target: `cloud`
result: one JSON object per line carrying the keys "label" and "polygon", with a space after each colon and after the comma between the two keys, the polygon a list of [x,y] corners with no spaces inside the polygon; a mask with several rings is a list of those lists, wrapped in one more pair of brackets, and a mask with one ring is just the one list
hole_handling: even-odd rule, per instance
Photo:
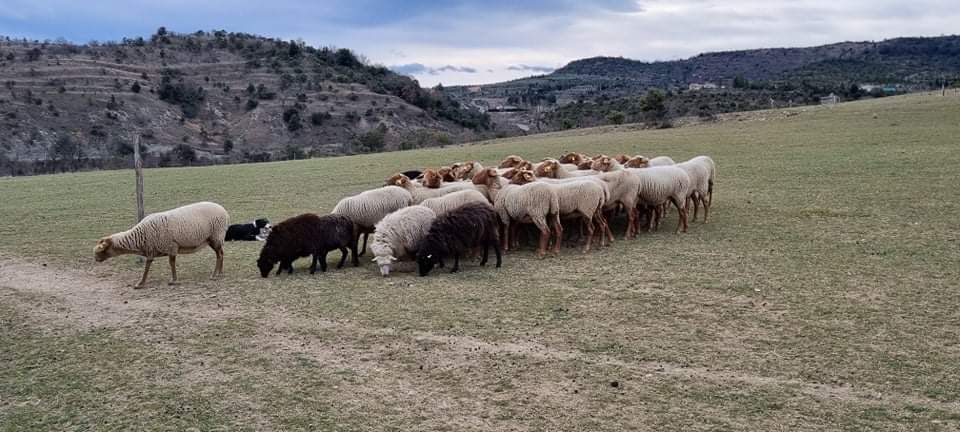
{"label": "cloud", "polygon": [[556,68],[544,66],[527,65],[523,64],[516,65],[510,65],[507,69],[511,71],[531,72],[540,73],[549,73],[555,70]]}
{"label": "cloud", "polygon": [[389,66],[389,68],[395,72],[405,75],[411,75],[415,76],[422,75],[439,75],[440,73],[447,72],[463,73],[474,74],[478,72],[475,68],[464,66],[445,65],[445,66],[435,68],[429,67],[419,63],[406,64]]}

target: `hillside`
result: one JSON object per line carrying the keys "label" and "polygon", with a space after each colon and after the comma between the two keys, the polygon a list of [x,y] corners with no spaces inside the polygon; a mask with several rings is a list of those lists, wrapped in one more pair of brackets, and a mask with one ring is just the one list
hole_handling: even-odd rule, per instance
{"label": "hillside", "polygon": [[718,174],[710,223],[691,222],[688,234],[673,234],[677,213],[671,209],[661,230],[623,241],[624,214],[611,219],[617,241],[586,254],[567,244],[556,257],[537,259],[532,242],[506,254],[500,270],[464,258],[460,273],[435,272],[426,278],[398,270],[385,279],[366,255],[360,267],[333,268],[341,254],[331,252],[329,272],[308,274],[309,259],[296,261],[294,274],[261,278],[255,264],[263,242],[229,242],[225,248],[225,277],[209,281],[215,255],[209,249],[177,258],[180,286],[167,286],[167,259],[156,260],[146,289],[130,289],[143,268],[132,256],[94,264],[92,248],[99,237],[128,228],[135,219],[134,175],[118,170],[0,179],[0,230],[0,431],[111,430],[404,431],[957,431],[960,427],[960,297],[957,292],[960,246],[955,195],[960,94],[918,94],[791,110],[773,110],[677,129],[639,130],[632,125],[567,131],[442,148],[271,163],[145,170],[146,210],[153,212],[208,198],[225,206],[236,224],[264,216],[275,222],[306,212],[328,213],[342,197],[380,186],[385,177],[398,171],[476,159],[488,166],[513,153],[531,160],[573,152],[668,155],[680,161],[704,153],[717,160]]}
{"label": "hillside", "polygon": [[[820,97],[834,93],[846,101],[868,96],[883,96],[887,94],[874,87],[885,84],[897,93],[938,88],[943,80],[950,84],[960,80],[960,35],[924,38],[902,38],[873,42],[846,42],[807,48],[775,48],[705,53],[685,60],[646,62],[616,57],[599,57],[576,60],[550,74],[488,85],[446,88],[447,92],[465,104],[472,104],[480,108],[510,105],[520,107],[523,111],[491,114],[494,120],[504,126],[519,123],[538,125],[540,131],[614,123],[608,117],[628,122],[650,120],[642,111],[642,98],[650,89],[658,89],[667,96],[665,117],[693,115],[709,116],[725,112],[819,103]],[[714,86],[706,89],[691,90],[690,84]]]}
{"label": "hillside", "polygon": [[160,29],[151,39],[124,39],[120,42],[80,44],[0,39],[0,122],[6,132],[0,138],[0,174],[40,172],[127,164],[135,137],[142,134],[149,166],[284,159],[433,146],[474,139],[486,132],[487,118],[475,112],[463,110],[446,96],[420,87],[416,81],[365,61],[347,49],[315,48],[296,41],[283,41],[245,34],[220,31],[176,34]]}

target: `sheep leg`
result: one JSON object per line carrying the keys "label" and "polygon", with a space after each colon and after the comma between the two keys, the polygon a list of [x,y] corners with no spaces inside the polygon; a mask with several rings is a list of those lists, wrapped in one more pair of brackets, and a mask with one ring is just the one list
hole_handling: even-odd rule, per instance
{"label": "sheep leg", "polygon": [[171,279],[168,283],[169,286],[178,285],[176,267],[176,255],[169,255],[168,260],[171,272]]}
{"label": "sheep leg", "polygon": [[550,235],[550,230],[545,227],[540,229],[540,235],[538,247],[537,254],[539,258],[544,258],[548,246]]}
{"label": "sheep leg", "polygon": [[349,246],[349,248],[351,252],[352,258],[352,262],[355,268],[359,266],[358,252],[357,247],[357,240],[359,239],[355,239]]}
{"label": "sheep leg", "polygon": [[277,272],[276,271],[276,276],[280,276],[285,269],[285,266],[284,261],[280,261]]}
{"label": "sheep leg", "polygon": [[348,255],[348,251],[346,247],[340,247],[339,250],[340,250],[342,254],[341,259],[338,264],[336,268],[339,269],[343,268],[344,265],[346,261]]}
{"label": "sheep leg", "polygon": [[481,261],[479,263],[480,266],[485,266],[488,260],[489,252],[489,243],[484,243]]}
{"label": "sheep leg", "polygon": [[636,228],[638,213],[635,206],[627,209],[628,217],[627,231],[626,235],[626,239],[632,239],[636,237]]}
{"label": "sheep leg", "polygon": [[555,235],[556,241],[554,247],[554,253],[559,255],[562,242],[562,237],[564,229],[558,214],[555,217],[555,222],[554,229],[556,233]]}
{"label": "sheep leg", "polygon": [[501,233],[499,240],[499,244],[502,250],[506,251],[508,250],[509,224],[500,223],[499,230]]}
{"label": "sheep leg", "polygon": [[319,252],[319,261],[320,267],[322,272],[327,272],[327,257],[328,251],[326,250],[322,250],[320,251]]}
{"label": "sheep leg", "polygon": [[705,225],[708,221],[708,218],[710,207],[712,203],[709,199],[704,199],[704,197],[701,197],[701,201],[703,206],[704,211],[704,215],[703,222]]}
{"label": "sheep leg", "polygon": [[455,273],[459,271],[459,253],[454,253],[454,264],[450,272],[451,273]]}
{"label": "sheep leg", "polygon": [[223,243],[213,245],[212,243],[209,247],[213,248],[213,253],[217,254],[217,265],[213,267],[213,275],[210,279],[216,279],[223,276]]}
{"label": "sheep leg", "polygon": [[318,255],[319,254],[315,253],[311,255],[311,259],[312,257],[310,269],[309,267],[310,274],[315,274],[317,268],[318,262]]}
{"label": "sheep leg", "polygon": [[[369,236],[369,232],[364,232],[363,234],[362,232],[363,238],[363,244],[358,254],[358,256],[363,256],[366,250],[367,246],[367,241]],[[358,243],[359,241],[359,235],[358,237]]]}
{"label": "sheep leg", "polygon": [[[678,234],[681,230],[685,233],[687,232],[687,214],[686,210],[685,205],[682,205],[680,200],[671,197],[671,201],[677,209],[678,215],[678,224],[674,234]],[[685,199],[683,202],[685,204]]]}
{"label": "sheep leg", "polygon": [[140,289],[144,287],[153,259],[154,258],[146,258],[144,267],[144,271],[142,275],[141,279],[138,284],[134,285],[133,289]]}
{"label": "sheep leg", "polygon": [[[700,199],[701,195],[699,193],[695,193],[692,197],[689,198],[688,203],[692,203],[693,205],[694,212],[692,217],[692,221],[696,222],[699,211],[701,201]],[[690,205],[687,205],[688,210]]]}
{"label": "sheep leg", "polygon": [[502,263],[502,256],[500,248],[498,243],[495,240],[491,242],[493,245],[496,258],[496,268],[500,268]]}
{"label": "sheep leg", "polygon": [[590,251],[593,239],[594,233],[594,228],[591,219],[585,216],[582,220],[587,227],[587,238],[585,246],[583,252],[585,253]]}

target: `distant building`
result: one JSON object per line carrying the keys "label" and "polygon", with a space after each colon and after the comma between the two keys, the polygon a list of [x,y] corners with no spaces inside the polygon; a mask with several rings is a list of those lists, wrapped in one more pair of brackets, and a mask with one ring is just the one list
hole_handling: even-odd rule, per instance
{"label": "distant building", "polygon": [[736,81],[732,78],[725,78],[720,80],[720,88],[728,89],[734,87],[734,81]]}
{"label": "distant building", "polygon": [[820,100],[821,105],[834,105],[838,103],[840,98],[833,93],[831,93],[831,94],[825,97],[821,97]]}
{"label": "distant building", "polygon": [[714,83],[690,83],[687,88],[692,91],[697,91],[707,89],[717,89],[718,85]]}

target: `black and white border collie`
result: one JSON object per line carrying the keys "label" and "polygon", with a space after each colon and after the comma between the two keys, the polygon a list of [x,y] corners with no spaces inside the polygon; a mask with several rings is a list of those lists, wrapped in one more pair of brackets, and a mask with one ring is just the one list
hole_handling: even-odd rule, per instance
{"label": "black and white border collie", "polygon": [[228,227],[225,238],[226,241],[264,241],[268,235],[272,226],[267,219],[258,219],[253,222],[244,224],[235,224]]}

